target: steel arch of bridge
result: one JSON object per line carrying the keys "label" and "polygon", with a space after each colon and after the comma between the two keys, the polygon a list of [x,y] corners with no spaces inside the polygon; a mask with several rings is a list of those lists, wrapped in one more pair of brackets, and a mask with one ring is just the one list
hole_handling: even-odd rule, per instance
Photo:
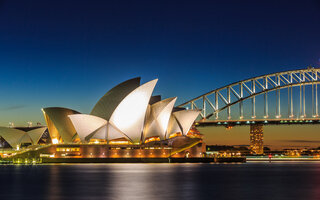
{"label": "steel arch of bridge", "polygon": [[[217,119],[219,118],[219,113],[224,110],[227,110],[227,115],[228,119],[231,119],[231,106],[239,103],[239,118],[243,120],[243,102],[246,100],[251,99],[252,113],[251,118],[256,119],[256,96],[260,95],[264,95],[264,118],[269,118],[268,103],[268,93],[276,90],[276,118],[281,118],[280,93],[280,89],[288,88],[288,118],[294,118],[292,90],[293,87],[300,87],[300,109],[298,118],[305,118],[306,114],[305,85],[312,85],[312,117],[316,118],[319,117],[318,110],[318,85],[320,82],[320,68],[312,68],[310,67],[306,69],[287,71],[264,75],[236,82],[220,88],[211,91],[182,104],[178,107],[185,107],[190,106],[191,109],[201,109],[201,114],[202,119],[207,119],[213,116]],[[209,96],[213,96],[212,101]],[[199,101],[201,105],[197,104]]]}

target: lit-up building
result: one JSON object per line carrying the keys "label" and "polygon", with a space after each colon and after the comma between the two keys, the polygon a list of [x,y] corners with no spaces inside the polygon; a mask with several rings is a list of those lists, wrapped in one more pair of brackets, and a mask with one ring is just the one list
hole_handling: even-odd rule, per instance
{"label": "lit-up building", "polygon": [[250,150],[251,154],[263,154],[263,125],[261,124],[250,125]]}
{"label": "lit-up building", "polygon": [[40,144],[43,144],[47,142],[44,138],[47,133],[47,127],[39,126],[36,126],[32,127],[0,127],[0,150],[1,148],[0,155],[1,157],[5,157],[7,155],[19,150],[20,149],[24,147],[31,146],[36,146]]}
{"label": "lit-up building", "polygon": [[42,109],[52,143],[49,147],[42,149],[40,153],[42,157],[69,158],[114,158],[175,157],[201,157],[205,149],[202,144],[201,134],[190,130],[200,111],[196,110],[188,110],[174,109],[176,98],[170,98],[162,100],[160,96],[151,96],[158,80],[156,79],[140,85],[140,78],[135,78],[126,81],[116,86],[107,92],[95,105],[90,114],[84,114],[68,108],[50,107]]}

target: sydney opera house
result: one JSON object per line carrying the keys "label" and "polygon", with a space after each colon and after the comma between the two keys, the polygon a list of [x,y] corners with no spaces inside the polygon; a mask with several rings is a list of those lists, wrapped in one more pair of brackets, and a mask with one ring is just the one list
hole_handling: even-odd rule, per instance
{"label": "sydney opera house", "polygon": [[[50,143],[37,148],[36,152],[40,157],[53,158],[158,158],[181,157],[201,157],[204,150],[204,145],[202,142],[201,134],[191,127],[201,111],[195,110],[190,110],[174,107],[176,97],[161,100],[161,96],[151,96],[158,80],[156,79],[140,85],[140,78],[134,78],[121,83],[110,90],[96,103],[90,114],[84,114],[71,109],[58,107],[48,107],[42,109],[47,126]],[[8,141],[13,148],[26,141],[36,146],[44,128],[38,131],[19,133],[21,137],[13,142]]]}

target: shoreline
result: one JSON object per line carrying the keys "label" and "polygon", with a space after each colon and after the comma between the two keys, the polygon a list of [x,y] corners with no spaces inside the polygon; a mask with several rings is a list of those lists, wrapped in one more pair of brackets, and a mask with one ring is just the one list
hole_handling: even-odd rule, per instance
{"label": "shoreline", "polygon": [[68,163],[72,164],[73,163],[77,164],[86,163],[86,164],[91,163],[246,163],[246,157],[235,157],[233,158],[42,158],[37,160],[25,158],[26,159],[7,159],[3,160],[0,163],[5,165],[8,164],[51,164]]}
{"label": "shoreline", "polygon": [[303,162],[320,162],[320,158],[270,158],[272,159],[266,158],[246,158],[246,161],[249,162],[294,162],[298,161]]}

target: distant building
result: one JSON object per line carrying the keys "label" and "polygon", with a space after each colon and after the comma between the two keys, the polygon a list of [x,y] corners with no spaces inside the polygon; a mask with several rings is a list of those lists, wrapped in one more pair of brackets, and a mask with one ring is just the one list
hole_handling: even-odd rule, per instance
{"label": "distant building", "polygon": [[263,144],[263,125],[261,124],[250,125],[250,150],[251,154],[262,154],[264,153]]}
{"label": "distant building", "polygon": [[206,155],[209,157],[215,156],[220,157],[234,157],[248,155],[249,153],[249,152],[248,148],[244,146],[240,146],[236,147],[235,146],[219,145],[206,145]]}

